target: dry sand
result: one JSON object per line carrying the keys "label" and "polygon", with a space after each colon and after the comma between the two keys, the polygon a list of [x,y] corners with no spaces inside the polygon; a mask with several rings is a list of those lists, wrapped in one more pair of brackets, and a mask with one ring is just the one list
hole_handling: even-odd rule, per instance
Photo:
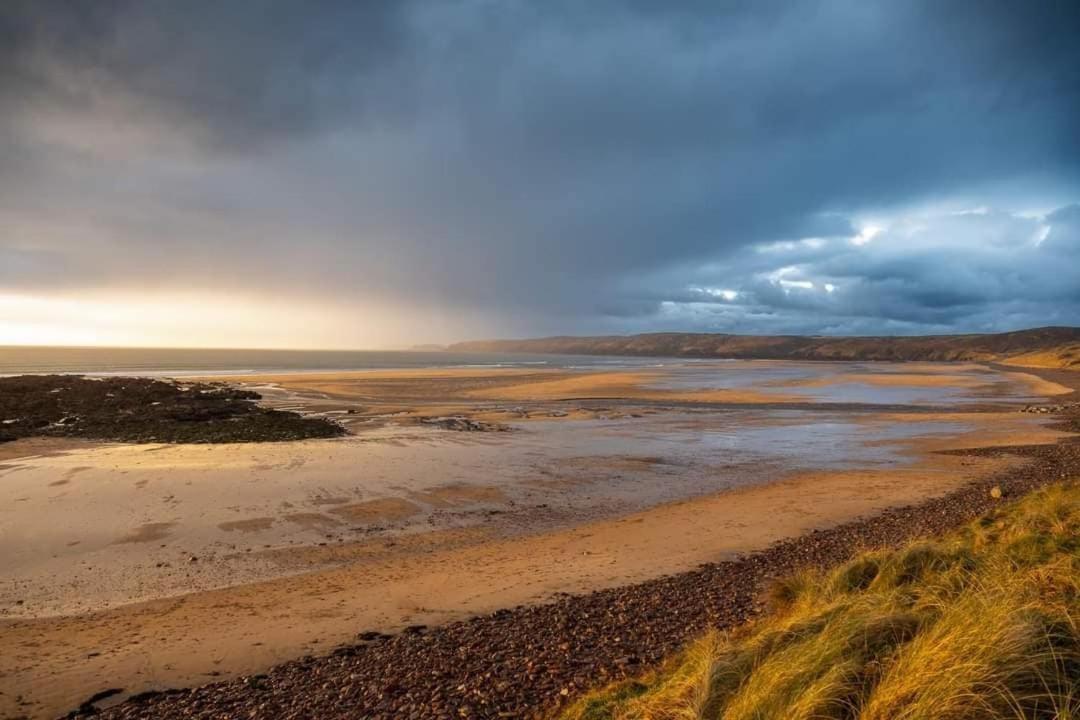
{"label": "dry sand", "polygon": [[942,368],[927,369],[920,367],[905,373],[894,368],[879,374],[839,374],[812,379],[784,381],[776,385],[783,387],[822,387],[847,383],[858,383],[886,387],[938,388],[943,387],[991,391],[1004,382],[1020,384],[1027,387],[1033,395],[1047,397],[1071,393],[1072,389],[1029,373],[1013,372],[985,375],[968,372],[969,374],[951,373]]}
{"label": "dry sand", "polygon": [[[533,370],[516,368],[498,369],[389,370],[216,378],[262,386],[274,385],[309,401],[323,401],[328,408],[351,407],[359,417],[462,415],[481,420],[505,420],[506,403],[545,404],[557,403],[571,420],[595,415],[590,409],[573,406],[574,401],[612,400],[645,402],[762,404],[820,402],[822,398],[781,389],[819,388],[855,384],[897,388],[962,389],[990,398],[1018,390],[1040,398],[1070,393],[1072,389],[1030,373],[997,371],[977,364],[915,363],[884,363],[860,364],[860,369],[871,368],[871,372],[844,373],[850,363],[786,363],[779,361],[737,361],[714,365],[721,372],[751,372],[756,369],[798,366],[812,368],[816,378],[763,382],[753,387],[664,389],[655,386],[669,376],[673,369],[601,371]],[[546,416],[547,405],[530,414],[514,413],[517,420]],[[702,363],[693,369],[710,367]]]}
{"label": "dry sand", "polygon": [[571,400],[619,398],[656,401],[718,403],[770,403],[798,400],[794,396],[745,390],[663,390],[648,387],[650,383],[662,379],[665,375],[661,372],[600,372],[540,381],[530,379],[515,385],[471,391],[469,395],[476,398],[502,400]]}
{"label": "dry sand", "polygon": [[1002,364],[1036,368],[1043,368],[1080,370],[1080,344],[1074,344],[1047,351],[1036,351],[1012,357],[1002,360]]}
{"label": "dry sand", "polygon": [[751,390],[663,390],[649,387],[650,383],[666,377],[663,371],[578,371],[556,370],[535,371],[516,369],[499,369],[389,370],[279,375],[222,377],[213,379],[264,385],[276,385],[308,399],[317,398],[348,404],[365,403],[382,413],[393,412],[430,415],[460,413],[475,415],[477,401],[532,402],[601,399],[718,403],[766,403],[806,399],[773,392],[764,393]]}

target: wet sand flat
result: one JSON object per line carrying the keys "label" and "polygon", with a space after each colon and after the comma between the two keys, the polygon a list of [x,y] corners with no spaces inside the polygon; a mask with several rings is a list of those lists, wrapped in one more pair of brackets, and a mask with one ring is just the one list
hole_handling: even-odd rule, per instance
{"label": "wet sand flat", "polygon": [[[777,361],[733,361],[694,364],[647,370],[589,371],[502,369],[498,371],[473,369],[373,371],[230,377],[217,379],[263,384],[276,384],[296,392],[326,395],[345,400],[396,401],[413,398],[429,404],[436,399],[529,400],[565,400],[599,398],[745,403],[766,403],[798,400],[821,401],[820,397],[784,393],[781,388],[820,387],[856,383],[897,387],[984,389],[1003,383],[1029,395],[1042,397],[1073,392],[1070,388],[1026,372],[999,372],[977,364],[911,363],[800,363]],[[770,371],[782,376],[794,370],[795,378],[772,382]],[[709,380],[694,388],[694,380],[707,373]],[[863,372],[856,374],[847,371],[855,365]]]}
{"label": "wet sand flat", "polygon": [[[908,372],[888,372],[870,375],[857,375],[843,374],[820,378],[784,383],[785,387],[819,387],[847,383],[859,382],[877,386],[893,386],[926,388],[947,387],[977,388],[994,387],[984,377],[970,372],[966,374],[947,373],[940,369],[930,372],[924,370],[918,373]],[[1003,373],[997,378],[995,384],[1013,382],[1026,384],[1034,395],[1049,396],[1071,393],[1072,389],[1027,373]]]}
{"label": "wet sand flat", "polygon": [[[579,369],[472,368],[384,370],[220,377],[212,379],[240,382],[263,393],[268,403],[283,409],[319,409],[354,429],[440,416],[461,416],[489,423],[519,422],[554,417],[575,420],[611,415],[607,410],[631,414],[659,404],[753,405],[829,403],[922,405],[983,404],[1029,402],[1070,392],[1070,388],[1034,374],[970,363],[796,362],[763,360],[713,361],[671,360],[644,368],[599,370],[594,367]],[[603,408],[606,402],[616,403],[614,408]]]}
{"label": "wet sand flat", "polygon": [[462,433],[423,427],[384,427],[352,437],[303,443],[186,446],[99,444],[0,463],[0,498],[5,501],[0,539],[9,550],[5,559],[6,585],[0,587],[0,616],[40,616],[83,612],[166,596],[261,580],[312,569],[309,560],[297,562],[271,552],[308,546],[335,545],[478,525],[502,536],[534,533],[639,511],[657,505],[779,479],[791,472],[902,466],[919,459],[911,442],[962,435],[1056,438],[1037,418],[1019,413],[939,416],[913,415],[900,422],[834,412],[741,409],[733,411],[666,412],[633,417],[526,423],[511,433]]}
{"label": "wet sand flat", "polygon": [[[574,593],[631,583],[763,548],[775,540],[948,491],[970,479],[1006,467],[1011,461],[950,457],[901,469],[799,474],[772,484],[662,506],[616,519],[587,523],[571,529],[511,539],[487,537],[481,530],[449,531],[441,537],[413,536],[388,549],[381,543],[351,549],[355,558],[343,566],[285,578],[121,607],[111,611],[33,620],[0,620],[0,637],[8,651],[0,665],[8,691],[34,698],[46,715],[62,712],[101,688],[102,678],[129,691],[196,684],[219,677],[254,673],[274,663],[347,643],[363,630],[395,631],[411,624],[435,624],[514,605],[549,600],[558,593]],[[308,549],[313,556],[330,551]]]}
{"label": "wet sand flat", "polygon": [[[892,405],[848,410],[809,400],[802,405],[708,401],[691,408],[649,393],[710,396],[710,382],[776,398],[766,386],[780,374],[806,371],[772,363],[738,370],[761,378],[717,377],[723,370],[569,373],[510,370],[388,372],[245,379],[278,389],[270,402],[296,404],[313,412],[340,412],[362,399],[380,408],[358,416],[353,437],[292,443],[204,446],[8,443],[0,462],[0,544],[4,549],[0,610],[0,653],[0,713],[57,716],[108,685],[130,693],[258,671],[276,662],[329,649],[365,630],[391,631],[415,623],[431,624],[555,596],[636,582],[764,547],[779,539],[943,493],[1021,460],[937,454],[955,448],[1053,442],[1064,436],[1043,418],[1015,411],[1039,385],[976,365],[947,387],[964,401],[931,407]],[[510,432],[457,432],[411,424],[410,419],[449,410],[504,419]],[[883,364],[872,375],[955,375]],[[409,403],[371,385],[404,379]],[[984,387],[1004,383],[1012,389],[995,394],[996,409],[982,408]],[[583,399],[614,389],[627,395],[578,406],[567,390]],[[381,410],[401,404],[410,411],[377,418]],[[912,388],[902,380],[883,386]],[[868,371],[858,367],[860,388]]]}

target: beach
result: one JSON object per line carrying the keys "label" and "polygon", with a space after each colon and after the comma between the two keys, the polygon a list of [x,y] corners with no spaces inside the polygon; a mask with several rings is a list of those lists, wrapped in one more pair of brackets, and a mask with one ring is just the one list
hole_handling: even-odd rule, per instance
{"label": "beach", "polygon": [[630,586],[763,550],[775,543],[951,493],[988,478],[1023,472],[1031,458],[986,450],[1006,446],[1050,446],[1070,435],[1050,418],[1019,410],[1073,392],[1056,378],[974,364],[740,362],[609,369],[455,368],[228,376],[228,382],[262,393],[264,405],[335,419],[351,432],[346,437],[278,443],[178,445],[32,439],[0,445],[4,506],[5,585],[0,592],[0,631],[6,651],[0,660],[3,712],[53,718],[107,688],[122,688],[112,702],[134,694],[260,673],[278,663],[354,643],[358,633],[397,633],[414,626],[438,626],[514,606],[549,603],[561,597]]}

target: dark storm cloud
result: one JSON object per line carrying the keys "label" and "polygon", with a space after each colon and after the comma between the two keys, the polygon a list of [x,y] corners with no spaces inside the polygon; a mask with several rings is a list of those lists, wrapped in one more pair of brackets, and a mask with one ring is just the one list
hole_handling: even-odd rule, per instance
{"label": "dark storm cloud", "polygon": [[[1077,211],[1063,206],[1080,196],[1080,51],[1076,3],[954,2],[683,3],[635,2],[213,2],[13,0],[0,7],[0,213],[8,231],[0,243],[0,283],[26,288],[175,284],[215,287],[260,283],[337,301],[372,298],[501,311],[513,333],[691,328],[754,331],[906,331],[1077,321]],[[871,217],[889,228],[867,244],[851,243]],[[950,216],[945,207],[991,206],[984,215]],[[917,215],[929,230],[897,231]]]}
{"label": "dark storm cloud", "polygon": [[44,0],[10,0],[0,12],[0,60],[5,71],[0,77],[0,89],[11,102],[40,100],[72,113],[106,111],[111,103],[124,102],[124,110],[147,122],[159,122],[172,131],[193,133],[216,150],[251,149],[260,142],[314,131],[340,117],[385,113],[393,109],[392,94],[379,88],[379,75],[401,57],[400,3],[321,2],[318,13],[303,2],[204,1],[176,3],[165,0]]}

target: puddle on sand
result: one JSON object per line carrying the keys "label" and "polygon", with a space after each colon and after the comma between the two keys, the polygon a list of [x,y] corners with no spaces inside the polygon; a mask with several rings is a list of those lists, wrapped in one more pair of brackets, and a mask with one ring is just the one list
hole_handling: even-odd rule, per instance
{"label": "puddle on sand", "polygon": [[1008,378],[1004,373],[983,366],[966,364],[953,366],[918,363],[734,361],[704,362],[666,369],[663,378],[649,384],[651,388],[680,391],[753,389],[766,394],[793,395],[821,403],[917,405],[945,405],[993,401],[1033,402],[1039,399],[1028,387]]}
{"label": "puddle on sand", "polygon": [[[393,536],[398,533],[484,524],[516,532],[619,514],[741,485],[766,482],[791,471],[882,467],[909,462],[908,441],[919,436],[950,436],[970,430],[968,424],[916,418],[903,422],[874,421],[874,414],[765,407],[656,414],[605,420],[538,420],[520,424],[510,433],[462,433],[433,428],[388,426],[346,438],[289,443],[189,446],[99,445],[8,461],[0,488],[0,573],[8,582],[0,587],[0,613],[64,612],[246,581],[282,572],[281,568],[254,560],[262,550]],[[806,368],[765,366],[764,382],[792,379]],[[718,371],[692,367],[694,383]],[[743,383],[746,369],[724,379]],[[72,481],[60,487],[51,484],[66,477]],[[1039,421],[1026,415],[1016,423]]]}

